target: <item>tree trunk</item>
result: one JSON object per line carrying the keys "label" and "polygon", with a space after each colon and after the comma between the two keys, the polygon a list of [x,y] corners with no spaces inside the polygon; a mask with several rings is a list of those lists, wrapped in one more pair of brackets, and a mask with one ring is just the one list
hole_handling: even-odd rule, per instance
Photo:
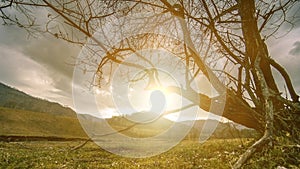
{"label": "tree trunk", "polygon": [[[255,12],[256,7],[255,6],[255,1],[253,0],[240,0],[239,3],[239,13],[241,17],[241,24],[242,28],[243,36],[245,40],[245,45],[246,55],[250,62],[250,67],[254,68],[255,61],[257,57],[261,57],[260,67],[266,80],[268,87],[274,91],[274,92],[279,93],[279,91],[275,81],[272,73],[270,64],[268,60],[269,57],[268,50],[265,43],[264,42],[261,38],[259,30],[257,24],[257,20]],[[259,80],[257,77],[255,72],[253,72],[254,78],[257,87],[258,85],[259,87]],[[258,87],[258,92],[256,92],[261,94],[261,91]],[[254,69],[251,70],[254,71]]]}
{"label": "tree trunk", "polygon": [[[199,94],[192,90],[186,90],[173,88],[169,88],[168,90],[179,94],[182,94],[183,97],[189,100],[197,105],[202,109],[206,111],[217,115],[222,116],[237,123],[256,130],[262,133],[264,132],[264,127],[262,122],[260,120],[264,118],[261,115],[262,113],[256,110],[251,107],[244,101],[235,95],[236,94],[229,90],[227,90],[225,99],[221,96],[211,98],[204,94]],[[217,108],[222,108],[224,105],[224,107],[223,111]]]}

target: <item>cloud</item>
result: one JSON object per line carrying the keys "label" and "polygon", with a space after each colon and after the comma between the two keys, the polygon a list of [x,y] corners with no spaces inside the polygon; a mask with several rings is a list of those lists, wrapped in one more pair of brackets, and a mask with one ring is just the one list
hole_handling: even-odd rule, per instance
{"label": "cloud", "polygon": [[[290,76],[291,79],[297,93],[300,93],[300,79],[299,75],[300,69],[300,57],[296,57],[299,56],[299,50],[300,28],[297,28],[285,36],[281,38],[277,39],[276,38],[270,39],[267,41],[269,48],[270,52],[270,56],[276,60],[277,62],[283,66]],[[276,80],[277,80],[279,88],[282,90],[280,91],[285,91],[284,86],[286,86],[282,77],[277,71],[274,71]]]}
{"label": "cloud", "polygon": [[[55,38],[49,35],[36,32],[34,32],[35,37],[30,36],[26,30],[15,26],[1,26],[0,33],[0,47],[1,49],[0,54],[1,60],[0,67],[1,65],[0,81],[4,82],[21,90],[23,90],[29,94],[59,102],[66,105],[72,106],[72,78],[74,66],[72,64],[80,51],[79,47]],[[36,24],[41,25],[45,25],[47,16],[50,11],[41,8],[41,9],[33,9],[33,15],[37,16],[36,19]],[[11,11],[14,16],[18,12],[11,10]],[[22,67],[23,71],[18,69],[18,67]],[[48,84],[43,83],[47,79]],[[21,16],[20,20],[25,21]],[[2,24],[1,19],[0,24]]]}
{"label": "cloud", "polygon": [[298,41],[293,44],[294,48],[292,48],[289,52],[290,55],[296,56],[300,55],[300,41]]}
{"label": "cloud", "polygon": [[[23,29],[11,26],[2,26],[0,30],[0,80],[10,85],[21,89],[30,94],[46,98],[60,102],[67,105],[72,105],[72,96],[71,92],[72,86],[72,76],[74,67],[69,64],[74,62],[71,57],[76,57],[80,50],[78,47],[49,36],[41,36],[37,38],[28,38],[27,32]],[[300,53],[300,41],[296,41],[300,38],[300,27],[299,29],[300,22],[298,21],[295,25],[297,29],[295,29],[288,35],[280,40],[276,39],[269,44],[271,56],[285,67],[290,74],[297,91],[300,92],[300,80],[299,76],[300,68],[300,57],[294,57]],[[298,11],[299,6],[295,6],[292,11]],[[284,27],[283,33],[288,29]],[[48,12],[42,12],[44,16]],[[300,13],[296,13],[298,17]]]}
{"label": "cloud", "polygon": [[79,52],[79,48],[75,46],[68,44],[61,40],[55,39],[51,37],[44,37],[39,39],[35,39],[30,42],[23,47],[23,52],[33,60],[39,63],[45,67],[48,71],[49,76],[53,78],[53,84],[55,88],[60,90],[61,94],[71,96],[71,88],[73,71],[74,67],[72,64],[75,62],[73,58],[76,58]]}
{"label": "cloud", "polygon": [[290,10],[290,14],[289,14],[290,16],[288,17],[293,18],[292,22],[294,27],[297,28],[299,28],[300,26],[300,18],[299,20],[300,16],[299,10],[300,8],[300,3],[298,2],[297,1],[296,5],[294,5]]}
{"label": "cloud", "polygon": [[[27,42],[29,38],[27,33],[25,30],[15,26],[3,26],[1,25],[0,33],[0,44],[3,45],[12,46],[18,48],[23,47],[21,46]],[[0,24],[3,24],[2,23],[1,21]]]}
{"label": "cloud", "polygon": [[62,103],[62,104],[72,106],[72,79],[74,58],[76,58],[80,50],[77,46],[69,44],[61,40],[59,40],[49,36],[41,36],[37,38],[32,37],[28,38],[27,32],[22,29],[13,26],[9,27],[3,26],[0,30],[0,54],[1,60],[0,67],[0,81],[4,82],[21,90],[23,90],[29,94],[36,96],[41,97]]}
{"label": "cloud", "polygon": [[47,74],[47,70],[42,66],[38,63],[32,60],[27,57],[21,52],[8,46],[0,46],[0,60],[1,58],[0,67],[0,76],[2,81],[9,85],[19,88],[24,91],[38,97],[44,97],[42,98],[52,97],[56,97],[55,93],[52,93],[53,88],[52,86],[53,82],[51,78]]}

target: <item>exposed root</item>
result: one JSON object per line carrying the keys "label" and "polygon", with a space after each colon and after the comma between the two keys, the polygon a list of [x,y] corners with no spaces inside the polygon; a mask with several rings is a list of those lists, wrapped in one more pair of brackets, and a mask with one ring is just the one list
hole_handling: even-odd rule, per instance
{"label": "exposed root", "polygon": [[91,137],[90,139],[88,139],[84,142],[83,143],[76,146],[71,149],[71,151],[73,151],[79,149],[87,144],[88,142],[92,141]]}
{"label": "exposed root", "polygon": [[234,164],[232,168],[234,169],[238,169],[242,167],[253,154],[259,149],[271,141],[271,136],[268,134],[264,134],[264,136],[257,141],[250,147],[246,150],[246,152],[241,155],[238,161]]}

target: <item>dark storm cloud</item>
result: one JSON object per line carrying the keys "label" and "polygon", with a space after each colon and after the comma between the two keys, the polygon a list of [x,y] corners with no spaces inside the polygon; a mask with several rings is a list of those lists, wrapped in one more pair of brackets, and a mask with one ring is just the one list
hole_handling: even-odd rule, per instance
{"label": "dark storm cloud", "polygon": [[300,41],[298,41],[293,44],[293,48],[289,51],[289,54],[295,56],[299,56],[300,54]]}

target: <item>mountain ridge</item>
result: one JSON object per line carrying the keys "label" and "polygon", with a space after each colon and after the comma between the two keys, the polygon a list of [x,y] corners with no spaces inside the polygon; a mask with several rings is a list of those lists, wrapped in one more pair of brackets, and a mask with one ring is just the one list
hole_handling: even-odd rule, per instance
{"label": "mountain ridge", "polygon": [[37,98],[17,89],[7,85],[0,82],[0,135],[5,136],[9,135],[20,136],[37,136],[50,137],[73,138],[87,138],[87,137],[80,124],[77,118],[76,114],[73,110],[58,103],[49,101],[45,99]]}
{"label": "mountain ridge", "polygon": [[62,115],[69,116],[74,114],[74,110],[68,107],[66,107],[60,104],[61,103],[54,102],[44,99],[32,96],[18,89],[12,87],[1,82],[0,83],[0,107],[4,107],[8,108],[24,110],[38,112],[55,114],[56,115]]}
{"label": "mountain ridge", "polygon": [[[107,123],[117,131],[121,130],[133,124],[133,122],[123,117],[116,116],[106,119],[101,119],[88,114],[78,114],[70,108],[64,106],[58,103],[47,101],[47,100],[31,96],[19,90],[4,84],[0,82],[0,135],[33,136],[57,137],[70,138],[88,138],[83,128],[95,130],[95,132],[99,132],[97,129]],[[208,133],[205,129],[212,127],[216,128],[214,134],[216,138],[221,137],[232,137],[224,130],[231,130],[231,127],[225,127],[229,125],[216,120],[197,120],[193,123],[189,120],[185,121],[177,122],[180,128],[185,128],[189,125],[193,124],[190,132],[188,138],[197,138],[201,132]],[[125,130],[124,133],[133,137],[150,137],[165,131],[175,122],[162,118],[149,123],[136,126],[129,130]],[[139,118],[139,113],[135,115]],[[206,127],[205,126],[203,130],[204,123]]]}

